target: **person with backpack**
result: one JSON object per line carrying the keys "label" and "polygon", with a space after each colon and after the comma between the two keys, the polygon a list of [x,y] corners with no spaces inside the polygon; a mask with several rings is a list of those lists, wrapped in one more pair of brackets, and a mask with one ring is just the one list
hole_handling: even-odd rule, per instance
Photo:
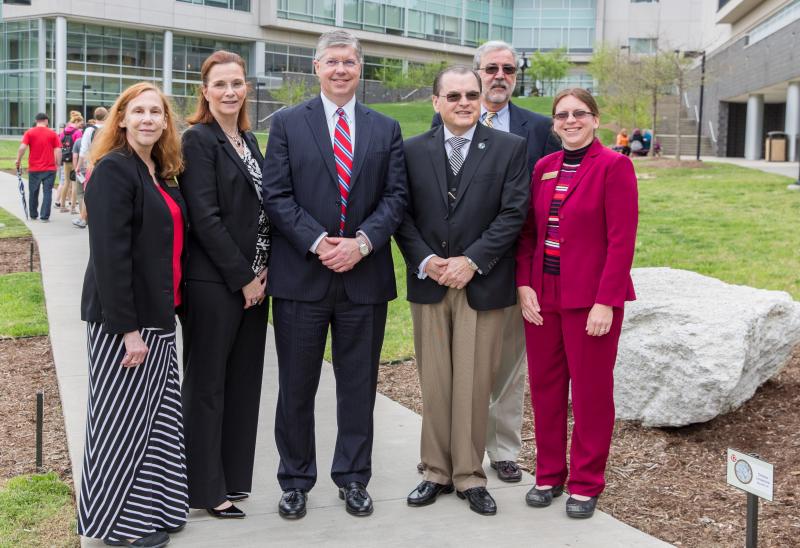
{"label": "person with backpack", "polygon": [[91,173],[93,163],[90,154],[90,150],[92,143],[102,128],[105,120],[108,115],[108,110],[104,107],[97,107],[94,111],[94,124],[90,123],[84,130],[81,142],[79,157],[76,166],[77,173],[76,180],[74,184],[75,190],[75,195],[80,209],[79,218],[73,219],[72,224],[78,228],[86,228],[88,220],[88,214],[83,202],[83,197],[85,188]]}
{"label": "person with backpack", "polygon": [[64,183],[59,192],[59,199],[56,205],[60,207],[60,212],[67,212],[71,210],[66,207],[66,201],[69,196],[73,214],[77,213],[74,190],[71,183],[71,174],[74,168],[72,151],[75,141],[82,137],[82,128],[84,120],[80,112],[71,110],[69,122],[64,129],[58,136],[61,143],[62,161],[64,169]]}

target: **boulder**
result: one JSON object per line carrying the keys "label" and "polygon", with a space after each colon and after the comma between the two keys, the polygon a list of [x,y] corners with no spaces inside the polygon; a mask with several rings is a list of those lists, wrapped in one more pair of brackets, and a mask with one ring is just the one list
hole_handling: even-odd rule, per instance
{"label": "boulder", "polygon": [[640,421],[646,426],[679,426],[707,421],[735,409],[752,397],[758,387],[780,371],[787,362],[795,345],[800,344],[800,303],[794,301],[788,293],[734,285],[689,271],[667,268],[641,268],[631,271],[638,299],[627,304],[615,372],[615,399],[618,418]]}

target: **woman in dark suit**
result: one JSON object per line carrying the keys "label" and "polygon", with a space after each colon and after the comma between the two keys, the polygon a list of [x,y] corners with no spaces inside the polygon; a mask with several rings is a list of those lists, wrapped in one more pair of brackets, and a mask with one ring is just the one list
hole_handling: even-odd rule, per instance
{"label": "woman in dark suit", "polygon": [[179,379],[175,341],[175,310],[181,303],[181,263],[186,215],[176,179],[182,168],[180,143],[169,101],[152,83],[138,83],[124,91],[113,106],[105,129],[92,147],[96,166],[84,199],[93,216],[89,232],[90,257],[83,286],[81,317],[87,322],[89,357],[89,394],[86,438],[78,514],[78,534],[103,539],[107,545],[157,548],[170,542],[168,533],[179,531],[185,524],[188,508]]}
{"label": "woman in dark suit", "polygon": [[217,51],[206,59],[201,68],[202,83],[196,113],[188,120],[191,126],[183,135],[183,151],[186,164],[181,180],[192,226],[188,244],[188,262],[186,272],[186,312],[182,319],[184,339],[184,377],[182,397],[184,407],[190,507],[206,509],[218,518],[243,518],[246,514],[231,503],[247,498],[251,488],[267,324],[268,306],[265,289],[270,240],[268,220],[261,206],[261,166],[264,159],[250,130],[246,102],[247,89],[244,60],[235,53]]}
{"label": "woman in dark suit", "polygon": [[[536,440],[536,484],[526,495],[527,504],[537,507],[549,506],[553,498],[561,495],[569,475],[567,513],[572,518],[592,517],[598,497],[605,487],[604,475],[614,423],[613,373],[625,302],[635,299],[630,273],[634,252],[638,214],[637,183],[631,159],[602,146],[594,135],[599,123],[597,103],[587,90],[576,88],[561,91],[553,100],[554,131],[561,138],[563,149],[538,161],[532,177],[531,203],[527,221],[518,241],[517,260],[518,296],[524,318]],[[571,383],[574,423],[568,475],[566,460],[568,390]]]}

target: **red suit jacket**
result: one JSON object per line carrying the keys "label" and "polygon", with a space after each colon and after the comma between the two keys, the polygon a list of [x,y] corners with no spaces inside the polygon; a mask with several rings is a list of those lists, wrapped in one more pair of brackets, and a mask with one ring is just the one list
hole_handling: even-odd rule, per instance
{"label": "red suit jacket", "polygon": [[[638,216],[638,199],[637,182],[631,159],[604,147],[596,138],[583,159],[560,208],[559,229],[560,234],[561,296],[561,308],[587,308],[597,303],[618,307],[636,298],[630,274],[634,253]],[[552,197],[558,178],[563,159],[563,150],[546,156],[537,162],[532,176],[530,206],[526,222],[518,239],[516,275],[517,286],[531,286],[540,296],[542,287],[545,231]]]}

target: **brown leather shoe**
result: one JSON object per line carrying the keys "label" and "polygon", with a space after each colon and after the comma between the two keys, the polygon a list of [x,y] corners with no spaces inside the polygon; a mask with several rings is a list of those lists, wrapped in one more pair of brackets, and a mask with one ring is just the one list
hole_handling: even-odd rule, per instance
{"label": "brown leather shoe", "polygon": [[505,482],[514,483],[519,482],[522,477],[522,472],[516,462],[512,461],[499,461],[491,463],[491,467],[497,471],[497,475],[500,480]]}

